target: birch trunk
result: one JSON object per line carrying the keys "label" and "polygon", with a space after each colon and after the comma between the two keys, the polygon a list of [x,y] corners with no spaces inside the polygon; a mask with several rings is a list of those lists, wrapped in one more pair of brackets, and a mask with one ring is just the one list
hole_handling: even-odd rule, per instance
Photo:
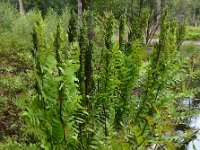
{"label": "birch trunk", "polygon": [[20,13],[22,16],[25,15],[25,9],[24,11],[23,1],[21,0],[19,0],[19,5]]}

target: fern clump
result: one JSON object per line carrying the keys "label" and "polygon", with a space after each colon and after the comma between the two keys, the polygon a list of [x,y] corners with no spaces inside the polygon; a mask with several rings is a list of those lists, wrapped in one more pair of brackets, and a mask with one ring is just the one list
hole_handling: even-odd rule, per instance
{"label": "fern clump", "polygon": [[[187,90],[194,79],[196,79],[199,73],[195,71],[198,66],[196,64],[197,60],[196,51],[185,59],[181,55],[181,45],[183,41],[185,33],[185,23],[180,23],[170,20],[168,13],[168,9],[162,6],[161,14],[159,40],[153,44],[153,50],[146,53],[148,40],[144,42],[145,33],[150,23],[151,12],[148,7],[141,7],[137,14],[133,15],[130,21],[130,14],[126,12],[122,15],[114,13],[98,13],[91,10],[92,6],[85,7],[89,3],[83,3],[84,9],[90,9],[78,16],[72,11],[68,28],[62,22],[60,18],[49,24],[51,17],[55,18],[59,15],[51,12],[43,19],[40,15],[36,16],[37,20],[34,25],[32,32],[32,39],[33,81],[35,89],[32,89],[24,98],[21,115],[24,120],[23,132],[28,146],[33,149],[59,149],[63,150],[90,149],[102,150],[107,149],[111,150],[120,149],[147,149],[155,145],[162,149],[175,149],[179,143],[179,139],[186,137],[176,135],[177,124],[180,124],[182,120],[186,118],[186,113],[179,105],[183,99],[192,91]],[[23,149],[25,144],[14,143],[8,139],[8,145],[5,147],[11,147],[15,146]],[[79,33],[77,21],[78,17],[82,19]],[[191,135],[189,130],[187,135]],[[129,31],[126,29],[129,25]],[[146,39],[150,38],[151,34]]]}
{"label": "fern clump", "polygon": [[[33,56],[35,63],[35,68],[36,85],[37,97],[34,97],[28,105],[27,110],[23,112],[22,116],[23,116],[27,123],[27,135],[31,135],[34,137],[35,141],[39,143],[39,147],[47,149],[57,148],[62,149],[69,146],[77,146],[76,143],[77,143],[75,137],[79,134],[75,131],[76,129],[76,123],[72,120],[75,116],[75,111],[80,107],[78,99],[79,99],[76,82],[77,82],[77,78],[75,76],[75,72],[77,72],[77,68],[76,64],[72,64],[72,60],[64,59],[64,56],[62,52],[63,48],[63,43],[61,22],[58,23],[57,30],[55,34],[54,46],[55,52],[48,50],[48,46],[45,46],[45,42],[42,25],[42,19],[41,22],[36,24],[33,31],[33,35],[34,47]],[[72,141],[65,145],[66,141]]]}

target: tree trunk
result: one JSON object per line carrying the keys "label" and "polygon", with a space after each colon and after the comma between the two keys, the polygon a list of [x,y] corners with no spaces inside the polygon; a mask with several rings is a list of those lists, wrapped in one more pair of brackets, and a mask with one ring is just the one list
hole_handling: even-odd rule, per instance
{"label": "tree trunk", "polygon": [[196,6],[194,5],[193,9],[193,13],[192,20],[193,26],[196,26]]}
{"label": "tree trunk", "polygon": [[23,1],[21,0],[19,0],[19,7],[21,16],[25,15],[25,9],[24,11]]}
{"label": "tree trunk", "polygon": [[77,0],[78,4],[78,33],[80,33],[80,30],[82,22],[82,9],[83,5],[82,0]]}
{"label": "tree trunk", "polygon": [[157,13],[156,26],[160,25],[159,24],[159,23],[161,16],[161,1],[159,0],[157,0]]}
{"label": "tree trunk", "polygon": [[[93,75],[93,51],[94,47],[93,47],[95,35],[94,30],[94,20],[92,10],[93,3],[92,0],[89,0],[87,4],[86,10],[87,9],[89,12],[89,16],[88,14],[86,21],[87,19],[87,23],[88,29],[87,34],[89,42],[89,43],[86,53],[86,60],[85,73],[86,81],[85,85],[87,86],[85,88],[86,92],[85,90],[86,95],[92,95],[93,93],[94,84]],[[89,102],[88,106],[91,110],[91,105]]]}

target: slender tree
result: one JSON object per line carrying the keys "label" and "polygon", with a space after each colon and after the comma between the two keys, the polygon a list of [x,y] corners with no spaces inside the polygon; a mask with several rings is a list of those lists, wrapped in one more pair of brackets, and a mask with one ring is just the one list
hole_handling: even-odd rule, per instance
{"label": "slender tree", "polygon": [[24,5],[23,4],[23,0],[19,0],[19,5],[20,13],[22,16],[25,15]]}
{"label": "slender tree", "polygon": [[82,22],[82,18],[83,6],[82,0],[77,0],[78,4],[78,32],[80,32],[80,30]]}
{"label": "slender tree", "polygon": [[86,19],[87,21],[88,30],[87,31],[88,41],[89,41],[85,57],[86,62],[85,67],[85,71],[86,81],[85,85],[86,85],[85,89],[86,91],[86,95],[92,95],[93,93],[94,88],[93,69],[93,58],[94,44],[94,40],[95,36],[94,31],[94,14],[92,8],[93,10],[93,2],[94,1],[91,0],[87,1],[87,14],[88,14]]}

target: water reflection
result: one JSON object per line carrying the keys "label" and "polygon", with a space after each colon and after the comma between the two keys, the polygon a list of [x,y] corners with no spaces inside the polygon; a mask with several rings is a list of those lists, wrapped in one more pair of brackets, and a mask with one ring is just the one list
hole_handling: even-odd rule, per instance
{"label": "water reflection", "polygon": [[[199,130],[198,134],[197,134],[195,139],[188,144],[186,149],[189,150],[200,150],[200,132]],[[191,128],[198,129],[200,130],[200,115],[196,115],[192,116],[189,120],[189,123]],[[198,98],[194,99],[191,101],[192,103],[192,107],[197,108],[199,111],[200,109],[200,100],[199,98],[197,99]],[[190,106],[190,103],[189,101],[188,105],[189,104],[188,106]]]}
{"label": "water reflection", "polygon": [[[195,139],[189,143],[188,147],[187,145],[187,150],[200,150],[200,131],[197,135],[196,139]],[[193,116],[190,121],[191,121],[190,124],[191,127],[196,129],[200,129],[200,115],[195,115],[197,116]]]}

